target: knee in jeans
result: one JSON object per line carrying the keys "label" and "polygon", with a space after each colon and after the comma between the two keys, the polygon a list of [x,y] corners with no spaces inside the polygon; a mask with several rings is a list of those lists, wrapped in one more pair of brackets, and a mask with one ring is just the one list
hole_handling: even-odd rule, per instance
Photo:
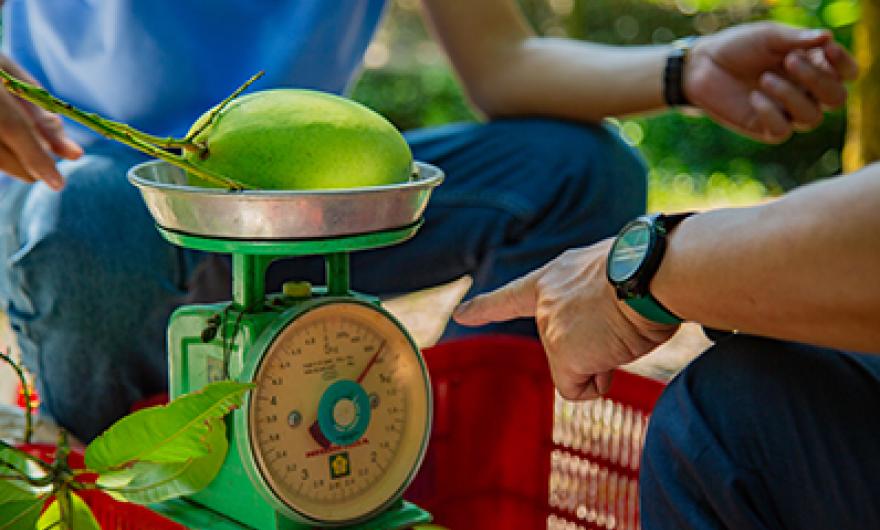
{"label": "knee in jeans", "polygon": [[54,305],[60,304],[69,297],[64,296],[64,292],[94,292],[106,277],[109,264],[106,259],[99,259],[94,248],[96,242],[90,240],[79,231],[62,222],[50,229],[42,232],[25,241],[18,250],[8,261],[8,274],[17,283],[16,287],[34,299],[37,304],[40,300],[49,301]]}
{"label": "knee in jeans", "polygon": [[672,384],[684,384],[693,398],[702,403],[725,403],[733,399],[733,406],[743,405],[750,399],[758,399],[778,383],[780,377],[785,377],[791,373],[792,364],[786,361],[786,356],[782,351],[789,346],[784,342],[765,338],[746,335],[734,335],[721,340],[693,361]]}
{"label": "knee in jeans", "polygon": [[597,212],[601,214],[603,221],[613,233],[629,220],[645,212],[647,194],[646,165],[637,151],[622,141],[618,134],[606,126],[553,120],[533,120],[530,148],[536,150],[535,156],[541,158],[551,165],[559,177],[565,178],[565,195],[557,206],[569,210],[574,225],[584,222],[595,223]]}
{"label": "knee in jeans", "polygon": [[646,200],[646,165],[637,150],[626,144],[610,126],[543,118],[499,119],[486,125],[484,131],[495,140],[516,148],[517,156],[524,160],[535,161],[540,165],[542,178],[559,179],[564,193],[557,207],[571,212],[574,221],[594,219],[598,209],[604,215],[615,219],[614,225],[617,229],[626,221],[644,212]]}
{"label": "knee in jeans", "polygon": [[766,396],[777,394],[791,374],[792,364],[786,362],[787,355],[781,351],[787,344],[775,340],[749,336],[738,335],[723,340],[705,352],[681,372],[667,387],[654,408],[646,441],[645,457],[662,450],[665,443],[676,445],[690,438],[693,425],[706,422],[715,435],[724,439],[724,443],[730,447],[744,447],[756,432],[760,431],[765,421],[772,421],[772,411],[766,411]]}
{"label": "knee in jeans", "polygon": [[549,119],[521,120],[528,130],[528,146],[537,151],[536,156],[547,159],[552,163],[559,161],[584,161],[592,164],[605,161],[602,165],[611,167],[620,176],[624,177],[624,183],[644,187],[646,168],[644,161],[637,151],[622,141],[619,135],[608,127],[601,125]]}
{"label": "knee in jeans", "polygon": [[546,143],[555,151],[561,160],[582,160],[590,164],[585,169],[600,169],[609,172],[608,184],[614,185],[620,188],[634,188],[641,189],[645,187],[646,164],[637,150],[627,145],[615,131],[608,126],[552,120],[545,120],[540,124],[539,132]]}

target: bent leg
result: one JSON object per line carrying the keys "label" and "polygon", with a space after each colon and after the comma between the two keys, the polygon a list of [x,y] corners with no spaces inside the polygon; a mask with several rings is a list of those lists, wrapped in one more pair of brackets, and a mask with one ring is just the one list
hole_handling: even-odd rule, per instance
{"label": "bent leg", "polygon": [[734,336],[717,343],[675,378],[657,403],[647,433],[640,480],[643,529],[661,529],[880,528],[880,453],[877,449],[880,425],[876,420],[880,399],[880,356],[851,353],[748,336]]}

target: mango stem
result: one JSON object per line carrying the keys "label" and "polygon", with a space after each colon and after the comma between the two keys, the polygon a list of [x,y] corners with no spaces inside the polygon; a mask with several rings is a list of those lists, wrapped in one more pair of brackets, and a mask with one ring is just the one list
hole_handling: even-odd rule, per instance
{"label": "mango stem", "polygon": [[122,123],[116,122],[102,117],[97,114],[84,111],[52,95],[44,89],[22,81],[0,69],[0,80],[9,92],[48,111],[63,115],[109,138],[183,169],[215,184],[235,190],[248,189],[249,187],[234,179],[216,174],[194,165],[181,156],[168,152],[164,148],[178,148],[188,150],[200,150],[198,146],[184,139],[162,138],[147,134]]}
{"label": "mango stem", "polygon": [[219,114],[231,101],[237,97],[253,83],[263,76],[265,72],[261,70],[252,76],[244,83],[212,109],[209,113],[207,118],[200,125],[189,132],[182,141],[193,145],[195,137],[208,127],[213,124]]}

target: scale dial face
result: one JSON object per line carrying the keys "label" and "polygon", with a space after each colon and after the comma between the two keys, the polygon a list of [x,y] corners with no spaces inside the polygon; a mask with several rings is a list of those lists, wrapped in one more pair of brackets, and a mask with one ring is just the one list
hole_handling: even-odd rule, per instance
{"label": "scale dial face", "polygon": [[379,310],[367,304],[354,302],[327,302],[300,314],[278,333],[265,352],[253,378],[256,384],[247,407],[250,443],[258,471],[277,499],[296,513],[320,523],[339,524],[367,518],[394,501],[411,480],[422,460],[430,428],[430,386],[421,356],[398,325]]}

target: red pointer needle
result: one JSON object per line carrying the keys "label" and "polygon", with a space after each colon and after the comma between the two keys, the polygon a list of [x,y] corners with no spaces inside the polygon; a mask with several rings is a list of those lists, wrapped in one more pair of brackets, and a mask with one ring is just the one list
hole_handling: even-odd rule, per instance
{"label": "red pointer needle", "polygon": [[375,353],[370,359],[362,372],[356,380],[356,382],[360,384],[366,376],[377,360],[379,355],[381,354],[384,349],[386,343],[384,340]]}
{"label": "red pointer needle", "polygon": [[[310,427],[309,432],[318,445],[325,449],[329,448],[332,445],[321,430],[317,418]],[[386,343],[384,340],[377,350],[370,359],[360,375],[357,377],[356,381],[359,385],[363,381],[373,366],[384,349]]]}

